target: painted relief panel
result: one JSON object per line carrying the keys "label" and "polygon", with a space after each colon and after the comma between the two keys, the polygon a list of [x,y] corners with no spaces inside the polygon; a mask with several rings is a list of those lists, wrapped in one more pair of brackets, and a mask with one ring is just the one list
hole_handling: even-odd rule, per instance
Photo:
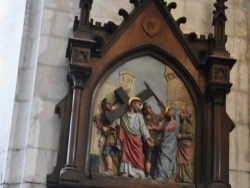
{"label": "painted relief panel", "polygon": [[149,178],[153,181],[186,182],[191,183],[193,181],[195,130],[195,112],[193,103],[190,95],[186,87],[179,76],[167,65],[149,56],[144,56],[127,62],[112,72],[104,82],[100,88],[96,97],[95,103],[92,139],[91,154],[99,155],[100,163],[99,169],[100,173],[106,176],[121,176],[135,178]]}

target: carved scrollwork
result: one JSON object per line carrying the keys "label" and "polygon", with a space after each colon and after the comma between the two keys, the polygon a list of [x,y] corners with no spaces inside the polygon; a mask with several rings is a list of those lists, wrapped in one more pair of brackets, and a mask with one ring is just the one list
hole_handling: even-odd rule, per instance
{"label": "carved scrollwork", "polygon": [[185,24],[187,19],[185,18],[187,17],[183,17],[179,18],[176,22],[179,27],[180,27],[180,24]]}
{"label": "carved scrollwork", "polygon": [[110,21],[108,23],[104,25],[104,27],[106,30],[107,31],[110,33],[113,33],[117,31],[118,27],[114,22]]}
{"label": "carved scrollwork", "polygon": [[124,9],[120,9],[118,13],[119,15],[123,16],[124,20],[128,19],[129,17],[129,16],[128,12]]}
{"label": "carved scrollwork", "polygon": [[130,2],[132,5],[133,3],[135,7],[138,7],[140,4],[139,0],[130,0]]}
{"label": "carved scrollwork", "polygon": [[168,11],[171,12],[171,10],[176,8],[177,6],[178,5],[174,2],[172,2],[168,4],[167,7]]}

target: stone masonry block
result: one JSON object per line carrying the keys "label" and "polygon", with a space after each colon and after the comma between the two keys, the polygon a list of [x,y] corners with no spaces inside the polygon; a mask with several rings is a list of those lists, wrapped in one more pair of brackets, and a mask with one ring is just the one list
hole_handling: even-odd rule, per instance
{"label": "stone masonry block", "polygon": [[[59,142],[60,126],[60,119],[58,115],[54,113],[55,106],[57,103],[56,101],[52,101],[44,100],[40,98],[37,97],[34,101],[33,107],[33,111],[34,111],[33,116],[31,120],[29,134],[29,138],[28,145],[29,145],[36,148],[40,148],[52,150],[56,150],[58,147]],[[35,111],[37,116],[34,116]],[[36,109],[36,108],[40,109],[36,111]]]}
{"label": "stone masonry block", "polygon": [[230,183],[232,188],[237,188],[239,187],[244,188],[248,188],[250,184],[250,173],[248,172],[234,171],[230,171],[229,175],[230,179]]}
{"label": "stone masonry block", "polygon": [[59,101],[67,94],[68,84],[66,80],[67,71],[68,69],[67,65],[63,67],[60,67],[39,65],[37,71],[37,76],[36,80],[35,93],[34,92],[35,97],[40,97],[43,99]]}
{"label": "stone masonry block", "polygon": [[240,125],[238,124],[234,130],[230,133],[230,169],[233,170],[248,172],[250,172],[250,150],[249,146],[250,140],[249,134],[250,136],[250,129],[248,125]]}
{"label": "stone masonry block", "polygon": [[26,158],[27,162],[25,164],[24,174],[23,181],[26,182],[32,182],[36,184],[43,184],[45,181],[46,183],[46,175],[52,171],[54,166],[55,163],[56,165],[56,160],[57,152],[53,150],[48,150],[40,148],[41,149],[29,147],[27,150]]}
{"label": "stone masonry block", "polygon": [[39,63],[46,64],[44,65],[61,66],[66,66],[68,61],[65,57],[66,50],[67,46],[67,38],[63,39],[47,36],[42,36],[41,39],[39,53]]}

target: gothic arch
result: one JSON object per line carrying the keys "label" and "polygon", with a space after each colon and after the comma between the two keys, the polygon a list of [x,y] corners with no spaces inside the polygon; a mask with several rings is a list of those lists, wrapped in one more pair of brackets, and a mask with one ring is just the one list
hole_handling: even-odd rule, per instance
{"label": "gothic arch", "polygon": [[[125,63],[133,59],[139,58],[145,56],[149,56],[156,59],[159,62],[172,68],[179,77],[188,91],[189,94],[194,105],[195,111],[195,120],[196,124],[195,131],[196,129],[195,142],[195,161],[200,161],[195,164],[194,169],[196,175],[205,170],[203,164],[205,159],[204,156],[205,154],[199,151],[205,151],[206,144],[201,139],[206,136],[204,130],[208,129],[206,119],[207,119],[205,97],[200,90],[199,86],[195,82],[192,76],[178,60],[165,51],[155,46],[151,45],[147,45],[145,46],[141,46],[130,50],[117,57],[117,58],[109,62],[107,66],[101,71],[103,74],[97,77],[93,86],[90,96],[94,96],[91,99],[91,103],[89,113],[86,117],[89,117],[88,124],[90,129],[93,121],[93,115],[94,110],[93,110],[96,97],[101,85],[108,76],[117,68],[121,66]],[[194,181],[198,182],[202,181],[201,177],[197,175]],[[90,141],[87,145],[91,145]],[[92,128],[89,132],[92,132]]]}

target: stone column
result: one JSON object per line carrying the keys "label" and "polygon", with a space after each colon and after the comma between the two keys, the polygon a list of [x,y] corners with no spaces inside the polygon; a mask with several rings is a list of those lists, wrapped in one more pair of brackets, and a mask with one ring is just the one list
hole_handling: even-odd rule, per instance
{"label": "stone column", "polygon": [[[6,1],[0,4],[1,19],[2,18],[0,33],[0,62],[9,62],[0,64],[0,81],[2,89],[0,95],[0,138],[1,142],[0,151],[0,187],[24,187],[34,182],[38,183],[37,178],[29,178],[27,174],[34,174],[34,157],[35,151],[38,147],[37,142],[33,142],[31,146],[29,140],[29,136],[32,129],[32,117],[35,113],[31,111],[34,104],[34,90],[37,71],[41,27],[43,14],[44,0],[32,1],[34,0],[12,1]],[[31,155],[33,161],[29,160]]]}

